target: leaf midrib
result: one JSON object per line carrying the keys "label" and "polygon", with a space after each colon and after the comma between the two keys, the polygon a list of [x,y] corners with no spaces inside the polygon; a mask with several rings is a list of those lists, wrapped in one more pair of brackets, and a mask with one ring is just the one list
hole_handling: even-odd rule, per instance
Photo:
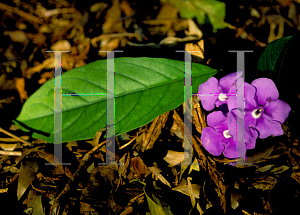
{"label": "leaf midrib", "polygon": [[[142,89],[121,94],[120,94],[116,96],[115,94],[115,99],[123,96],[127,95],[144,91],[151,89],[156,88],[163,85],[166,85],[166,82],[162,82],[162,83],[147,87],[147,88]],[[74,107],[67,109],[61,111],[64,112],[70,111],[76,109],[83,108],[86,106],[95,105],[93,104],[99,103],[105,101],[103,100],[97,100],[97,101],[86,104],[79,106]],[[175,79],[167,83],[167,84],[171,84],[170,85],[176,82],[178,82],[184,80],[184,76],[182,79]],[[34,118],[30,118],[30,120],[32,120],[47,117],[52,115],[54,114],[47,114],[40,117]],[[211,73],[213,72],[209,71],[208,72],[195,75],[194,77],[203,76]],[[173,66],[169,65],[166,65],[174,68],[180,71],[179,69]],[[39,102],[37,103],[34,104],[41,104],[46,106],[44,103]],[[70,89],[66,89],[65,87],[65,91],[66,90],[72,91]],[[47,107],[54,109],[48,106]],[[76,77],[73,79],[77,79]],[[99,85],[95,85],[98,86],[99,88]],[[121,73],[116,73],[119,74]],[[104,94],[103,97],[105,96]],[[132,64],[131,62],[130,64]],[[133,65],[135,65],[134,63]],[[106,69],[105,71],[107,71]]]}

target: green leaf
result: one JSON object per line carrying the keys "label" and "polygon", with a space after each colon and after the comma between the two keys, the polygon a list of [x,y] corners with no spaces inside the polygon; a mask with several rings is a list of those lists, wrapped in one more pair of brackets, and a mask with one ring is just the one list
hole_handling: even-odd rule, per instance
{"label": "green leaf", "polygon": [[162,0],[163,2],[168,3],[174,6],[179,12],[181,17],[186,19],[187,18],[194,18],[196,17],[199,24],[204,24],[206,16],[207,16],[210,22],[213,27],[213,31],[216,32],[217,29],[222,29],[228,26],[228,24],[224,21],[226,13],[226,7],[225,3],[214,0]]}
{"label": "green leaf", "polygon": [[260,57],[257,65],[258,69],[262,71],[272,71],[277,73],[277,81],[279,78],[280,72],[280,68],[281,68],[285,57],[290,47],[297,35],[291,35],[293,36],[284,37],[280,39],[274,41],[268,44],[266,48]]}
{"label": "green leaf", "polygon": [[[115,134],[116,136],[140,127],[150,122],[158,116],[181,105],[184,101],[184,62],[161,58],[124,58],[115,58]],[[98,130],[106,127],[106,96],[62,96],[62,142],[81,140],[92,138]],[[15,123],[21,127],[23,131],[32,131],[32,137],[43,139],[50,143],[54,143],[54,78],[47,82],[26,101]],[[76,68],[67,72],[62,75],[62,93],[102,93],[106,94],[107,64],[107,60],[99,60],[81,67]],[[204,65],[192,63],[192,73],[193,81],[192,92],[197,94],[199,85],[215,74],[216,70]]]}

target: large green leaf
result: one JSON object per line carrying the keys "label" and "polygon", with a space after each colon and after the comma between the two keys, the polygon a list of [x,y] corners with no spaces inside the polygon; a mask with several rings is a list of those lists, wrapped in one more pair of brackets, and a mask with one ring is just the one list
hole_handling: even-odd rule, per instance
{"label": "large green leaf", "polygon": [[224,2],[220,2],[215,0],[161,0],[174,6],[179,12],[181,17],[184,18],[194,18],[196,17],[199,24],[204,24],[206,16],[208,17],[209,21],[213,27],[213,31],[216,32],[217,29],[222,29],[228,26],[228,24],[224,21],[226,13],[226,6]]}
{"label": "large green leaf", "polygon": [[[150,122],[156,117],[168,111],[176,108],[184,102],[184,62],[161,58],[129,58],[125,57],[115,59],[115,132],[116,136],[142,126]],[[106,127],[106,96],[62,96],[62,138],[63,142],[75,140],[80,140],[92,138],[98,130]],[[24,131],[31,131],[34,138],[40,138],[52,143],[54,142],[54,79],[47,82],[26,101],[16,122]],[[107,64],[107,60],[100,60],[69,71],[62,75],[62,93],[106,93]],[[210,68],[204,65],[192,63],[192,69],[193,83],[192,92],[197,93],[199,85],[215,74],[216,70]]]}
{"label": "large green leaf", "polygon": [[274,41],[267,45],[266,49],[264,51],[260,57],[257,66],[259,70],[264,71],[272,71],[276,73],[277,75],[277,80],[278,80],[280,73],[281,68],[286,55],[291,45],[296,38],[297,35],[291,35],[293,36],[284,37],[280,39]]}

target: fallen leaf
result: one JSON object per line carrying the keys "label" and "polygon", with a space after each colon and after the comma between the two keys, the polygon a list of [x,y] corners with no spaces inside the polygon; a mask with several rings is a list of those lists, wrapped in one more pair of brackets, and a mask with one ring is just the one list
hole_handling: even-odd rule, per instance
{"label": "fallen leaf", "polygon": [[39,167],[38,163],[36,161],[32,161],[26,160],[22,162],[21,165],[18,181],[17,196],[18,200],[20,200],[20,199],[25,192],[28,187],[35,178],[36,177],[35,174],[37,171]]}
{"label": "fallen leaf", "polygon": [[[172,190],[180,192],[188,196],[190,196],[190,193],[188,185],[182,185],[178,186],[174,188],[172,188]],[[200,190],[201,186],[197,184],[191,184],[192,189],[194,197],[197,198],[201,197],[200,196]]]}
{"label": "fallen leaf", "polygon": [[17,143],[13,144],[0,143],[0,146],[3,150],[12,151],[15,149],[18,144]]}
{"label": "fallen leaf", "polygon": [[147,166],[144,163],[142,159],[138,156],[139,157],[135,157],[131,158],[130,163],[130,170],[135,174],[137,174],[146,175],[148,172],[149,171]]}
{"label": "fallen leaf", "polygon": [[150,169],[149,170],[163,183],[171,188],[171,185],[168,181],[168,180],[163,177],[160,173],[160,171],[157,167],[153,166],[148,168]]}
{"label": "fallen leaf", "polygon": [[169,150],[168,150],[167,154],[163,159],[168,163],[169,163],[170,168],[172,166],[174,166],[180,163],[184,160],[184,155],[188,156],[188,153],[180,152]]}
{"label": "fallen leaf", "polygon": [[42,195],[36,191],[34,190],[30,190],[29,193],[27,202],[27,206],[28,208],[32,208],[32,212],[31,215],[41,215],[45,214],[43,210],[42,202],[41,199]]}

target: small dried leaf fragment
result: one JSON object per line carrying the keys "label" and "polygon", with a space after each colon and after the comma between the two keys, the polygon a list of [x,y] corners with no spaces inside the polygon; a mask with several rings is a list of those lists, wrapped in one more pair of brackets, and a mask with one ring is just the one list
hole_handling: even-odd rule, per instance
{"label": "small dried leaf fragment", "polygon": [[88,215],[91,214],[96,213],[95,210],[96,209],[91,208],[91,205],[87,203],[80,201],[80,206],[81,204],[80,210],[80,214]]}
{"label": "small dried leaf fragment", "polygon": [[130,164],[130,170],[135,174],[137,174],[146,175],[149,171],[147,167],[144,163],[142,159],[139,157],[133,157],[132,159],[131,157]]}
{"label": "small dried leaf fragment", "polygon": [[0,146],[3,150],[12,151],[16,148],[18,144],[16,143],[12,144],[0,143]]}
{"label": "small dried leaf fragment", "polygon": [[19,200],[25,192],[28,187],[35,178],[35,174],[37,171],[39,167],[37,162],[26,160],[25,161],[21,163],[21,166],[18,181],[17,195],[18,199]]}
{"label": "small dried leaf fragment", "polygon": [[[121,39],[119,38],[115,38],[111,39],[106,39],[101,41],[100,50],[101,51],[111,51],[119,47],[119,46]],[[99,52],[99,56],[104,57],[107,55],[107,52]]]}
{"label": "small dried leaf fragment", "polygon": [[24,98],[26,100],[28,99],[27,92],[25,89],[25,78],[21,77],[23,78],[18,78],[16,81],[16,88],[20,96],[21,101],[23,102]]}
{"label": "small dried leaf fragment", "polygon": [[295,172],[291,174],[291,177],[294,179],[300,184],[300,172]]}
{"label": "small dried leaf fragment", "polygon": [[183,135],[181,127],[179,126],[177,121],[174,121],[173,124],[173,126],[172,126],[170,131],[175,134],[175,135],[181,139],[183,139]]}
{"label": "small dried leaf fragment", "polygon": [[54,50],[65,51],[70,51],[71,49],[71,45],[69,41],[65,40],[60,40],[58,41],[51,46],[50,49],[56,51]]}
{"label": "small dried leaf fragment", "polygon": [[[184,160],[184,154],[185,154],[184,152],[180,152],[176,151],[168,150],[167,155],[163,158],[168,164],[169,162],[169,166],[174,166],[180,163]],[[188,153],[186,153],[186,156],[188,156]]]}
{"label": "small dried leaf fragment", "polygon": [[263,191],[266,190],[270,190],[274,188],[277,182],[277,179],[273,177],[270,176],[264,179],[265,180],[260,180],[254,183],[253,182],[253,187],[255,187],[257,189],[262,189]]}
{"label": "small dried leaf fragment", "polygon": [[0,193],[6,193],[8,190],[8,188],[3,188],[5,189],[0,189]]}
{"label": "small dried leaf fragment", "polygon": [[[178,186],[174,188],[172,188],[172,190],[180,192],[188,196],[190,196],[188,185],[181,185],[179,186]],[[197,198],[199,198],[200,194],[200,190],[201,186],[197,184],[191,184],[192,189],[194,197]]]}
{"label": "small dried leaf fragment", "polygon": [[289,169],[289,167],[284,165],[282,165],[282,166],[274,168],[269,172],[271,173],[278,174],[283,172]]}
{"label": "small dried leaf fragment", "polygon": [[190,53],[195,56],[197,56],[202,59],[204,59],[204,51],[203,53],[204,47],[204,40],[201,40],[197,43],[198,45],[191,43],[187,43],[185,46],[185,51],[189,52]]}
{"label": "small dried leaf fragment", "polygon": [[160,174],[160,171],[157,167],[153,166],[148,168],[150,169],[149,170],[163,183],[171,188],[171,184],[169,183],[167,179]]}
{"label": "small dried leaf fragment", "polygon": [[43,215],[44,213],[42,205],[42,203],[41,199],[42,195],[36,191],[34,190],[30,190],[29,193],[27,202],[27,206],[28,208],[32,208],[32,215]]}

